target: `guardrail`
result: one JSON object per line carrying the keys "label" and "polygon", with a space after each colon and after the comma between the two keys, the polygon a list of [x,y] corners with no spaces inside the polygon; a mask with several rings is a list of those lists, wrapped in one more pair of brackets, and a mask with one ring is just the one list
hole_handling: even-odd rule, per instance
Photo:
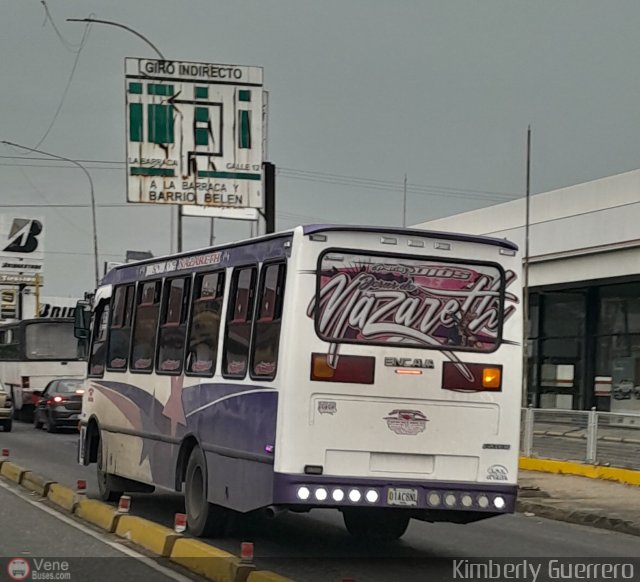
{"label": "guardrail", "polygon": [[584,462],[591,464],[640,470],[640,414],[599,412],[594,409],[587,411],[527,408],[522,410],[521,439],[521,454],[526,457],[532,457]]}

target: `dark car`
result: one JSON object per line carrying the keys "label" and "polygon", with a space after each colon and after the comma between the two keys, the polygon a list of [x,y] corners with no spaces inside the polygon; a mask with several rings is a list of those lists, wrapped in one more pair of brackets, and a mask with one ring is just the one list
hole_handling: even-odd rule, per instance
{"label": "dark car", "polygon": [[0,380],[0,424],[5,432],[9,432],[12,428],[13,406],[12,400],[10,392],[6,389]]}
{"label": "dark car", "polygon": [[48,432],[56,432],[58,428],[77,428],[81,411],[83,390],[82,391],[83,380],[77,379],[58,379],[49,383],[41,393],[34,393],[40,398],[35,407],[34,418],[34,428],[42,428],[45,424]]}

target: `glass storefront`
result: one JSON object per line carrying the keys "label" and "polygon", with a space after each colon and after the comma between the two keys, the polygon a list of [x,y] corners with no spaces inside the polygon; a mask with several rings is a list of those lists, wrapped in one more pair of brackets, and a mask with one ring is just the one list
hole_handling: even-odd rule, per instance
{"label": "glass storefront", "polygon": [[570,289],[531,289],[528,329],[529,377],[528,404],[541,408],[588,409],[594,406],[599,410],[618,412],[640,412],[640,282],[612,284],[592,284]]}

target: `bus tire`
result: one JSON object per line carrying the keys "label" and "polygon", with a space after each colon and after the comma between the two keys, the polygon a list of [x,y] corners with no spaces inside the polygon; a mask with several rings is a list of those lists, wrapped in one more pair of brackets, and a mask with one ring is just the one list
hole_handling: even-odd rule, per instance
{"label": "bus tire", "polygon": [[52,416],[48,415],[46,421],[46,428],[47,432],[51,433],[55,433],[59,431],[55,422],[51,417]]}
{"label": "bus tire", "polygon": [[98,441],[96,468],[97,466],[97,478],[100,497],[103,501],[112,502],[119,500],[125,491],[114,488],[114,480],[113,476],[103,470],[103,460],[102,443]]}
{"label": "bus tire", "polygon": [[191,534],[197,537],[220,537],[225,534],[228,521],[228,509],[212,504],[207,501],[208,482],[206,461],[202,450],[196,446],[192,451],[187,466],[185,484],[185,502],[188,530]]}
{"label": "bus tire", "polygon": [[11,432],[12,428],[12,419],[6,419],[8,420],[4,420],[2,425],[3,427],[3,431],[6,432]]}
{"label": "bus tire", "polygon": [[387,542],[396,540],[402,537],[406,531],[409,523],[410,518],[405,512],[388,510],[346,509],[343,512],[343,517],[346,528],[353,537],[358,539]]}

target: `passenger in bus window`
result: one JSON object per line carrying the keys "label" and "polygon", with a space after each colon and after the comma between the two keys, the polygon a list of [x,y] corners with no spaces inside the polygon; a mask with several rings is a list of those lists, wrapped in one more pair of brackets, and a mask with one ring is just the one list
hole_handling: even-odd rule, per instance
{"label": "passenger in bus window", "polygon": [[218,339],[218,334],[220,323],[220,314],[206,309],[206,305],[202,305],[202,310],[198,309],[193,318],[188,353],[188,368],[189,372],[201,374],[210,374],[213,370],[214,363],[216,358],[216,350]]}

